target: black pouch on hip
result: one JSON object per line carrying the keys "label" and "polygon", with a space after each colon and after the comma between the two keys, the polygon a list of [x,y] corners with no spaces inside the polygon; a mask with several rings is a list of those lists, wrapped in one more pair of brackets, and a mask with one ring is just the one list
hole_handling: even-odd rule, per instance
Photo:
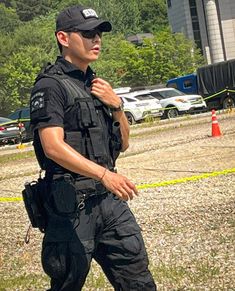
{"label": "black pouch on hip", "polygon": [[38,181],[28,182],[25,183],[25,187],[23,191],[22,192],[23,199],[25,207],[27,213],[32,226],[32,227],[37,228],[42,232],[45,232],[46,225],[47,219],[46,211],[44,207],[45,200],[44,197],[45,197],[46,185],[45,181],[39,177]]}
{"label": "black pouch on hip", "polygon": [[51,188],[51,194],[53,198],[54,209],[57,215],[68,216],[75,214],[77,206],[76,195],[76,190],[73,182],[66,179],[61,179],[53,181]]}

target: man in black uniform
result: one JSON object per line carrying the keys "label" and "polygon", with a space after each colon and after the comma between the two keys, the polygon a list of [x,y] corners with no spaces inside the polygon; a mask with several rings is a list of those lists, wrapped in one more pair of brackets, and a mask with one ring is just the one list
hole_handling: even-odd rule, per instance
{"label": "man in black uniform", "polygon": [[77,5],[61,11],[56,20],[56,36],[61,55],[56,61],[54,65],[49,65],[37,77],[31,96],[31,121],[34,132],[34,147],[40,165],[45,171],[45,179],[48,185],[48,189],[44,203],[47,214],[47,221],[42,249],[42,261],[43,269],[51,278],[51,291],[79,291],[83,286],[93,258],[99,263],[115,290],[127,290],[140,291],[157,290],[152,276],[148,269],[148,260],[140,229],[126,201],[138,194],[135,185],[127,178],[115,172],[115,161],[121,151],[125,151],[128,146],[129,126],[122,108],[122,101],[114,92],[109,83],[100,78],[96,78],[88,64],[97,60],[101,49],[101,42],[102,32],[110,32],[112,27],[109,22],[101,20],[93,9]]}

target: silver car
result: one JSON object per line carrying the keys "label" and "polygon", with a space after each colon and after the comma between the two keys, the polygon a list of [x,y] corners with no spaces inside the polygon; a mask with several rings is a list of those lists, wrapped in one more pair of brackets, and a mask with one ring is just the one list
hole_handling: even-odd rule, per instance
{"label": "silver car", "polygon": [[19,125],[19,123],[8,118],[2,117],[0,117],[0,144],[16,143],[20,142],[23,137],[25,134],[25,129],[23,124],[21,122]]}

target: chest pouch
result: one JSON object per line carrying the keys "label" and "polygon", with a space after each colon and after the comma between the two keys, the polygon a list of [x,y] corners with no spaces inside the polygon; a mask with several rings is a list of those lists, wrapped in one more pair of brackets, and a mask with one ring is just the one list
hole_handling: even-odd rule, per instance
{"label": "chest pouch", "polygon": [[104,139],[103,133],[102,129],[98,127],[93,127],[95,128],[90,128],[88,129],[87,142],[87,147],[90,158],[94,161],[96,161],[100,164],[106,164],[108,160],[108,155],[106,150]]}
{"label": "chest pouch", "polygon": [[83,99],[76,98],[76,103],[78,108],[77,117],[77,121],[80,128],[85,128],[94,127],[98,125],[98,119],[96,111],[93,103],[91,99],[92,98],[81,98]]}
{"label": "chest pouch", "polygon": [[84,156],[86,156],[86,146],[84,132],[80,131],[66,131],[65,134],[65,142],[68,144],[77,151]]}

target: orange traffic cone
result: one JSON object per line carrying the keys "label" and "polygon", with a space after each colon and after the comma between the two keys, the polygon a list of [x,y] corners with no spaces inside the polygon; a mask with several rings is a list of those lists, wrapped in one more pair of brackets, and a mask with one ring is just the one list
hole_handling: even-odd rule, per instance
{"label": "orange traffic cone", "polygon": [[212,110],[212,137],[218,137],[222,135],[221,131],[220,130],[220,129],[216,115],[216,114],[215,110]]}

